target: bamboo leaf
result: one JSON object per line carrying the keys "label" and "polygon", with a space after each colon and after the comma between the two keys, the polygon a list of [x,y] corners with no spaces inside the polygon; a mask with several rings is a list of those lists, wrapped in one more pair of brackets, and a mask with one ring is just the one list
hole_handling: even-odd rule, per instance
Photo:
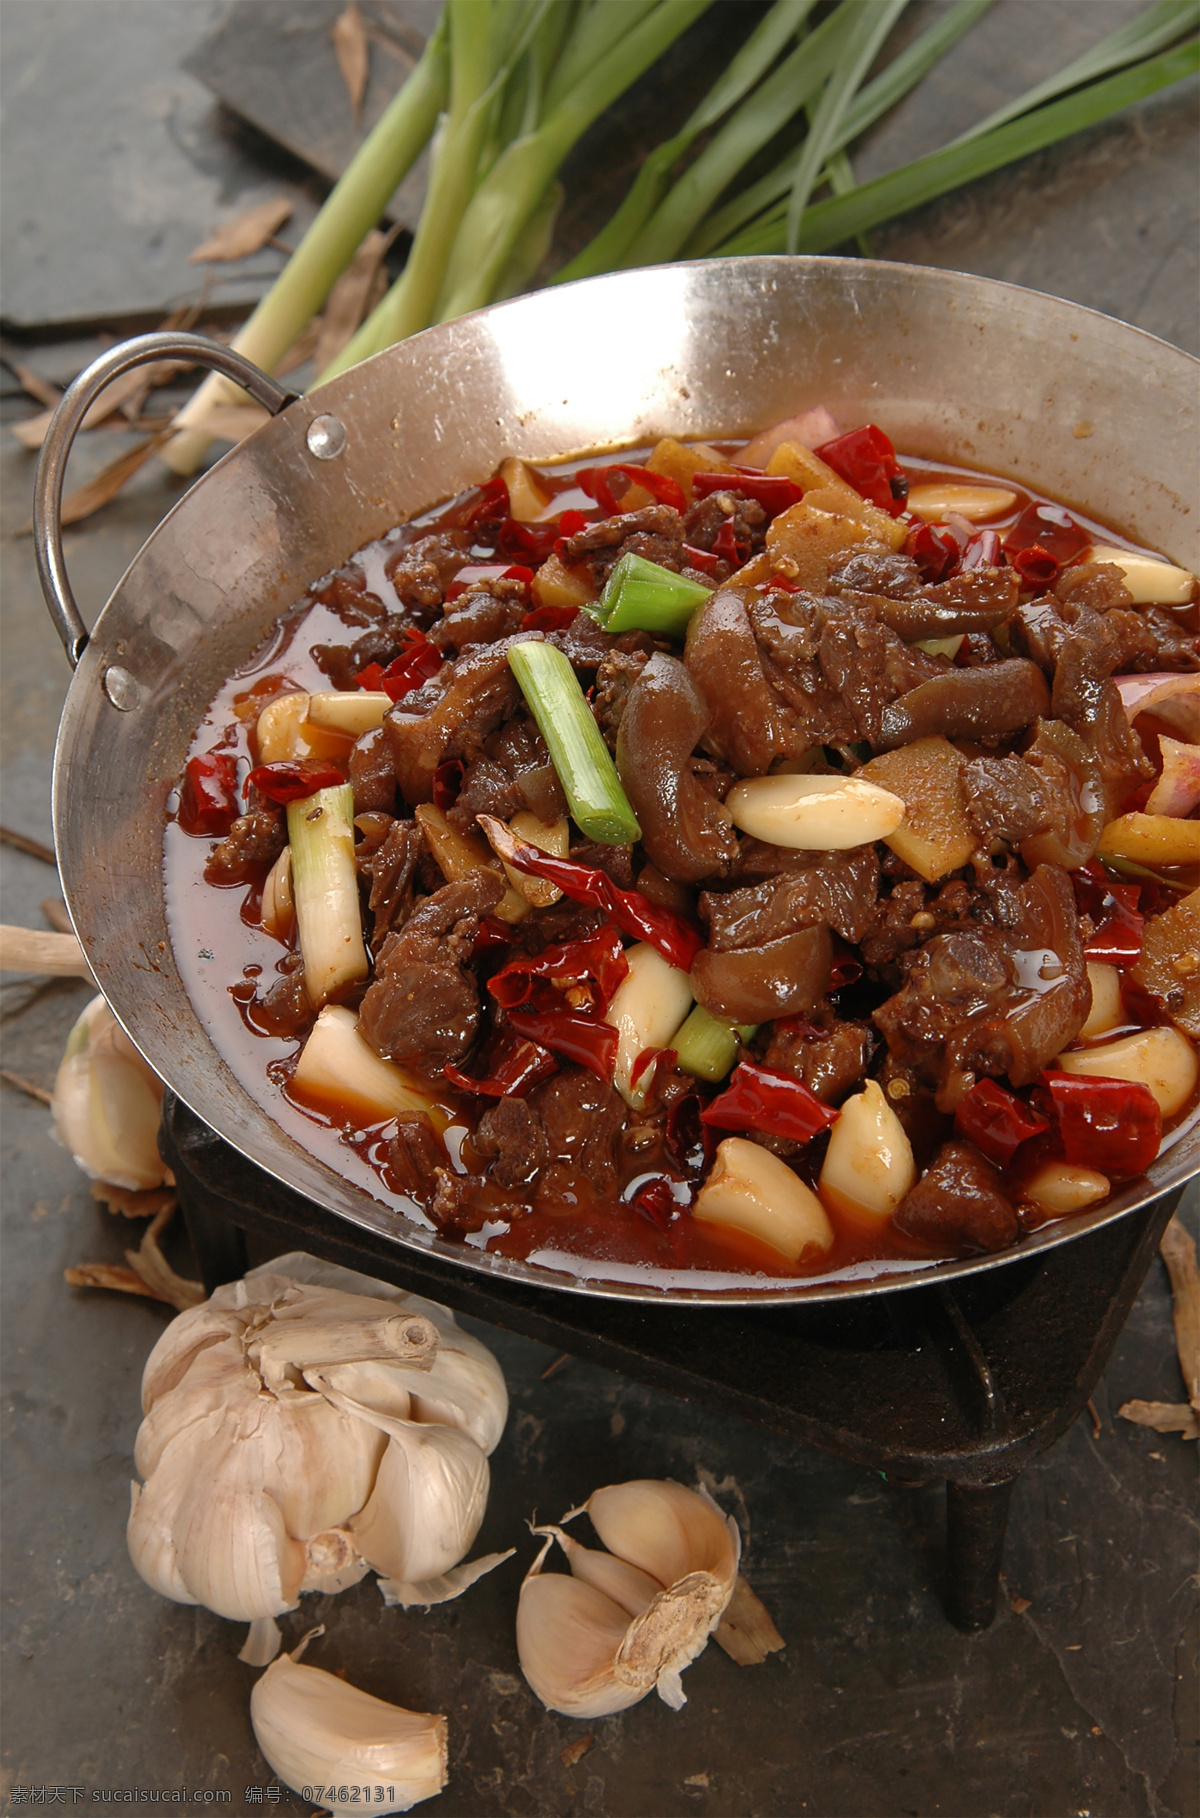
{"label": "bamboo leaf", "polygon": [[247,210],[220,228],[206,241],[189,255],[189,263],[234,261],[258,252],[276,233],[293,212],[293,203],[287,197],[276,196]]}

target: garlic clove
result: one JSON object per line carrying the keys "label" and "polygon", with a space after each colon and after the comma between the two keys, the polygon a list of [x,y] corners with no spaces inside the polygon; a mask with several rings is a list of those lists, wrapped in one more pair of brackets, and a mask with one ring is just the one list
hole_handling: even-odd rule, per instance
{"label": "garlic clove", "polygon": [[190,1591],[183,1578],[172,1534],[172,1522],[185,1488],[181,1481],[174,1486],[175,1494],[169,1498],[161,1493],[152,1499],[147,1499],[142,1485],[135,1481],[130,1483],[131,1499],[130,1514],[127,1526],[127,1540],[132,1560],[142,1579],[152,1588],[173,1601],[193,1605],[199,1601]]}
{"label": "garlic clove", "polygon": [[626,1101],[636,1109],[643,1103],[652,1074],[643,1075],[635,1089],[631,1072],[644,1050],[663,1047],[680,1027],[694,999],[688,974],[670,964],[650,943],[639,943],[625,950],[628,971],[613,996],[604,1019],[617,1028],[619,1038],[613,1083]]}
{"label": "garlic clove", "polygon": [[573,1576],[599,1590],[631,1617],[641,1616],[666,1586],[646,1572],[611,1553],[586,1548],[560,1528],[549,1526],[532,1530],[537,1534],[553,1536],[565,1553]]}
{"label": "garlic clove", "polygon": [[365,1693],[332,1674],[300,1663],[286,1653],[269,1666],[251,1692],[250,1713],[256,1741],[270,1767],[295,1792],[321,1786],[325,1802],[357,1798],[377,1813],[402,1812],[442,1791],[447,1775],[447,1723],[444,1716],[411,1712]]}
{"label": "garlic clove", "polygon": [[668,1587],[696,1571],[709,1574],[727,1587],[726,1602],[736,1582],[740,1545],[737,1527],[710,1500],[672,1481],[637,1480],[596,1490],[576,1514],[586,1510],[601,1541],[609,1551]]}
{"label": "garlic clove", "polygon": [[595,1718],[625,1709],[645,1696],[654,1680],[642,1684],[634,1677],[618,1679],[614,1666],[631,1624],[627,1613],[594,1586],[572,1576],[543,1574],[539,1568],[553,1539],[549,1538],[521,1588],[516,1623],[517,1648],[524,1677],[546,1708],[581,1718]]}
{"label": "garlic clove", "polygon": [[719,1143],[716,1159],[694,1203],[692,1215],[699,1223],[746,1232],[793,1262],[809,1249],[828,1252],[835,1238],[827,1215],[818,1198],[780,1158],[748,1139],[730,1137]]}
{"label": "garlic clove", "polygon": [[71,1030],[50,1101],[58,1140],[88,1176],[135,1192],[159,1186],[171,1177],[156,1148],[163,1085],[130,1042],[101,995],[91,1001]]}
{"label": "garlic clove", "polygon": [[1092,545],[1083,558],[1089,563],[1114,565],[1121,570],[1126,585],[1136,603],[1157,603],[1176,606],[1186,605],[1192,599],[1197,577],[1186,570],[1153,556],[1103,545]]}
{"label": "garlic clove", "polygon": [[1011,490],[978,485],[946,482],[930,482],[910,489],[906,505],[927,521],[944,522],[947,513],[953,512],[972,523],[985,522],[1009,512],[1017,502],[1017,495]]}
{"label": "garlic clove", "polygon": [[870,1078],[859,1093],[846,1100],[832,1129],[818,1184],[822,1203],[851,1223],[871,1232],[887,1222],[916,1180],[916,1168],[908,1136],[877,1082]]}
{"label": "garlic clove", "polygon": [[872,782],[855,777],[806,774],[759,777],[735,784],[725,799],[735,827],[759,839],[778,846],[795,849],[841,850],[883,839],[895,832],[905,818],[906,806],[902,798]]}

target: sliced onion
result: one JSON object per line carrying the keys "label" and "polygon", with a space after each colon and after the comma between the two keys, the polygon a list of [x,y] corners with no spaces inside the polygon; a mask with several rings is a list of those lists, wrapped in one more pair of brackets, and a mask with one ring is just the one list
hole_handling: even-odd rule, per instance
{"label": "sliced onion", "polygon": [[1179,742],[1164,735],[1159,740],[1163,763],[1162,773],[1145,805],[1146,813],[1182,818],[1190,815],[1200,802],[1200,745]]}
{"label": "sliced onion", "polygon": [[1157,717],[1191,743],[1200,743],[1200,674],[1159,674],[1118,676],[1114,678],[1131,724],[1141,712],[1152,709]]}

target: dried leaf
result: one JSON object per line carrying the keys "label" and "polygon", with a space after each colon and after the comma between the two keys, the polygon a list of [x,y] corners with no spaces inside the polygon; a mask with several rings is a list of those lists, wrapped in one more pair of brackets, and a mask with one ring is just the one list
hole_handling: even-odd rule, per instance
{"label": "dried leaf", "polygon": [[594,1744],[595,1739],[593,1735],[589,1734],[575,1740],[564,1746],[560,1752],[560,1758],[564,1766],[569,1768],[576,1764],[591,1748]]}
{"label": "dried leaf", "polygon": [[1177,1217],[1173,1215],[1160,1242],[1160,1250],[1169,1274],[1173,1296],[1173,1317],[1178,1357],[1188,1399],[1193,1410],[1200,1412],[1200,1271],[1198,1267],[1196,1246]]}
{"label": "dried leaf", "polygon": [[318,315],[312,317],[297,339],[273,368],[274,375],[279,378],[301,367],[312,359],[317,347],[321,333],[322,317]]}
{"label": "dried leaf", "polygon": [[92,1263],[64,1269],[64,1279],[68,1284],[77,1287],[106,1288],[156,1299],[162,1298],[134,1271],[122,1265],[103,1263]]}
{"label": "dried leaf", "polygon": [[64,526],[84,520],[113,499],[123,487],[173,432],[165,428],[138,444],[111,463],[90,481],[74,491],[64,500],[60,516]]}
{"label": "dried leaf", "polygon": [[1032,1600],[1022,1596],[1010,1596],[1010,1606],[1014,1614],[1018,1616],[1023,1615],[1032,1605]]}
{"label": "dried leaf", "polygon": [[14,375],[28,395],[52,411],[62,396],[60,389],[27,366],[15,361],[10,362],[6,361]]}
{"label": "dried leaf", "polygon": [[170,1266],[158,1245],[158,1235],[173,1216],[176,1202],[173,1195],[170,1202],[157,1213],[146,1230],[138,1250],[126,1251],[126,1259],[131,1268],[155,1297],[183,1311],[200,1304],[208,1297],[201,1283],[180,1277]]}
{"label": "dried leaf", "polygon": [[0,1077],[6,1082],[27,1095],[49,1106],[52,1100],[52,1096],[50,1092],[25,1079],[21,1076],[6,1069],[0,1068]]}
{"label": "dried leaf", "polygon": [[350,99],[354,124],[358,127],[369,67],[369,47],[366,33],[356,0],[348,0],[346,7],[335,23],[330,34],[341,73]]}
{"label": "dried leaf", "polygon": [[712,1637],[738,1665],[760,1664],[769,1653],[784,1648],[786,1644],[778,1632],[767,1610],[743,1576],[739,1573],[732,1597]]}
{"label": "dried leaf", "polygon": [[1134,1400],[1123,1405],[1118,1411],[1119,1416],[1134,1423],[1149,1427],[1158,1432],[1179,1432],[1186,1438],[1200,1438],[1200,1419],[1190,1405]]}
{"label": "dried leaf", "polygon": [[[177,369],[169,362],[147,369],[135,369],[113,380],[96,399],[85,414],[80,425],[81,430],[94,429],[102,424],[116,412],[124,409],[129,402],[144,396],[152,384],[161,384],[163,379],[154,377],[154,373],[165,372],[168,376]],[[54,410],[48,410],[12,426],[12,433],[25,447],[36,450],[41,447],[54,415]]]}
{"label": "dried leaf", "polygon": [[156,1218],[165,1208],[174,1206],[176,1199],[174,1188],[169,1186],[142,1190],[133,1190],[94,1180],[91,1185],[92,1198],[107,1208],[110,1213],[122,1215],[129,1219]]}
{"label": "dried leaf", "polygon": [[293,202],[284,196],[277,196],[249,209],[220,228],[206,241],[189,255],[189,263],[234,261],[255,254],[268,242],[293,212]]}
{"label": "dried leaf", "polygon": [[383,260],[394,236],[372,228],[367,234],[350,263],[331,291],[322,319],[320,333],[313,355],[315,371],[320,375],[349,342],[378,297],[379,281],[387,282]]}
{"label": "dried leaf", "polygon": [[53,866],[57,865],[56,854],[52,848],[39,841],[7,827],[0,825],[0,843],[12,846]]}
{"label": "dried leaf", "polygon": [[40,906],[43,914],[54,930],[63,934],[73,934],[73,929],[65,903],[62,899],[47,898],[43,900]]}

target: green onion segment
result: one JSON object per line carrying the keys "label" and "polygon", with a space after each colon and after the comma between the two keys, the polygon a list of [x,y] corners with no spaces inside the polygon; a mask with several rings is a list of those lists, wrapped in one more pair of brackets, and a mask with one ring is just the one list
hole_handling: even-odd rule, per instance
{"label": "green onion segment", "polygon": [[751,1040],[757,1031],[757,1025],[733,1025],[714,1017],[697,1003],[667,1045],[676,1050],[676,1067],[690,1075],[715,1082],[725,1078],[732,1068],[740,1047]]}
{"label": "green onion segment", "polygon": [[588,838],[604,844],[632,844],[641,838],[641,829],[623,789],[613,761],[569,660],[560,650],[546,642],[533,640],[509,646],[508,661],[545,741],[575,822]]}
{"label": "green onion segment", "polygon": [[321,790],[287,805],[287,823],[292,856],[292,885],[307,994],[314,1008],[320,1008],[339,988],[366,977],[369,967],[363,936],[354,848],[353,792],[349,783]]}
{"label": "green onion segment", "polygon": [[672,638],[682,638],[695,611],[711,595],[712,587],[691,580],[635,554],[628,553],[618,560],[599,599],[585,608],[610,635],[637,629]]}

